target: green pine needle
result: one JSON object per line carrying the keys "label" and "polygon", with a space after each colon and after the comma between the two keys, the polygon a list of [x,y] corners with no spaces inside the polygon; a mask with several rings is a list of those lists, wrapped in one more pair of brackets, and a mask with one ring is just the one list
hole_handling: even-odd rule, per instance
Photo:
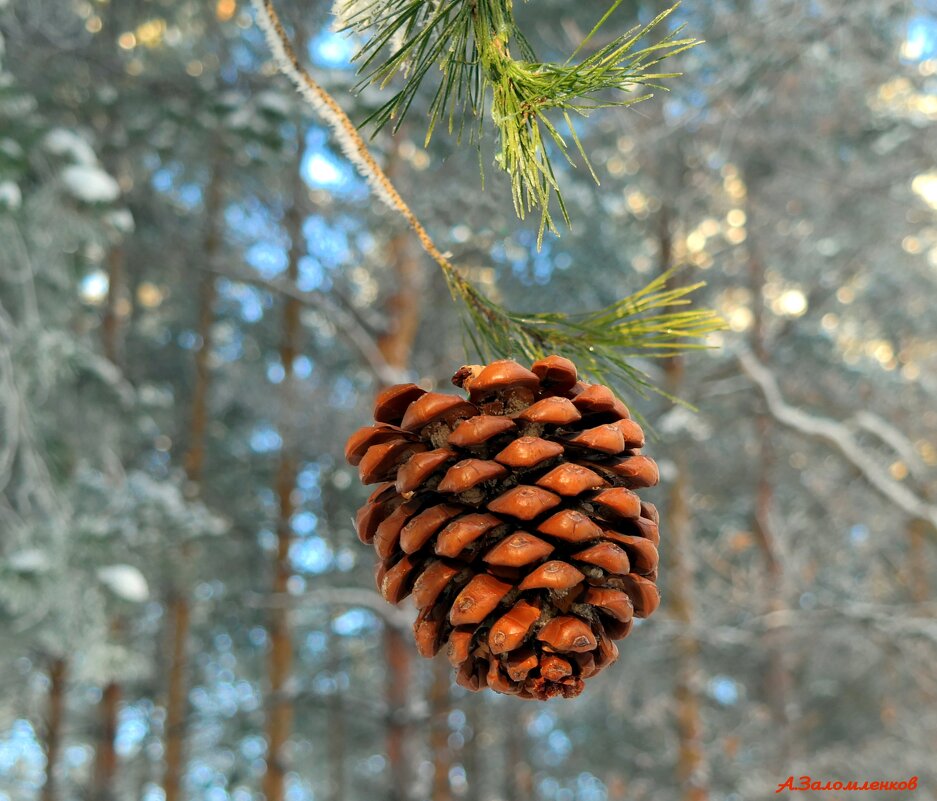
{"label": "green pine needle", "polygon": [[716,312],[706,309],[688,309],[690,297],[703,283],[667,288],[675,270],[670,270],[656,278],[639,291],[598,311],[579,314],[548,313],[522,314],[507,310],[486,298],[477,288],[458,276],[450,276],[450,290],[466,311],[464,322],[470,345],[483,361],[499,358],[521,358],[532,361],[554,353],[570,358],[585,376],[601,383],[619,385],[646,397],[650,392],[672,397],[653,385],[647,375],[633,363],[634,359],[665,358],[708,347],[703,340],[711,333],[725,329],[725,323]]}
{"label": "green pine needle", "polygon": [[[659,82],[679,74],[652,72],[658,63],[699,43],[694,39],[679,38],[680,28],[644,48],[638,44],[672,13],[676,5],[647,24],[620,35],[578,63],[572,63],[623,1],[615,1],[571,55],[563,64],[538,62],[514,20],[511,0],[359,0],[344,24],[366,38],[355,58],[363,75],[361,84],[387,85],[394,77],[403,76],[403,86],[364,122],[378,130],[391,123],[395,129],[402,123],[427,75],[438,72],[441,77],[429,107],[428,143],[440,121],[446,121],[450,132],[464,133],[466,119],[475,118],[468,132],[474,142],[481,140],[485,105],[490,101],[490,116],[498,132],[499,148],[495,163],[511,177],[513,202],[519,218],[540,209],[539,244],[546,229],[558,233],[550,205],[555,195],[562,220],[570,222],[551,160],[551,151],[574,165],[568,138],[597,181],[569,114],[588,115],[593,109],[628,106],[651,97],[649,92],[634,93],[636,88],[661,88]],[[550,118],[554,112],[565,125],[567,137]]]}

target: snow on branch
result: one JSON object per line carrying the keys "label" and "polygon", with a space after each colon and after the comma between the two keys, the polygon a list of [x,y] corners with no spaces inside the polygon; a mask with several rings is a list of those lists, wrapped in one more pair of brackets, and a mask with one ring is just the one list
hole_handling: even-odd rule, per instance
{"label": "snow on branch", "polygon": [[885,498],[910,516],[925,519],[937,528],[937,505],[931,504],[891,477],[883,466],[874,463],[870,458],[867,450],[857,443],[848,427],[841,422],[811,414],[789,404],[783,398],[776,377],[748,351],[739,351],[737,357],[743,370],[759,389],[764,398],[770,414],[781,424],[793,430],[827,443],[856,468],[868,483]]}
{"label": "snow on branch", "polygon": [[901,430],[878,415],[868,410],[861,410],[855,414],[851,421],[859,428],[874,436],[883,444],[891,448],[906,464],[912,474],[923,472],[925,468],[924,463],[918,455],[912,442]]}

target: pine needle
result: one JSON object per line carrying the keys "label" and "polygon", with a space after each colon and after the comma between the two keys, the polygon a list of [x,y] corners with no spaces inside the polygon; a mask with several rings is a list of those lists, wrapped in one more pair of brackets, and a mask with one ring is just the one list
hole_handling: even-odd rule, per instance
{"label": "pine needle", "polygon": [[355,58],[363,76],[358,88],[371,84],[386,87],[394,78],[403,78],[401,87],[363,122],[377,131],[390,124],[396,130],[406,117],[424,81],[435,75],[441,76],[428,110],[427,144],[440,122],[446,121],[449,132],[465,130],[466,116],[477,122],[468,128],[472,141],[480,145],[486,105],[498,136],[497,166],[510,176],[514,206],[520,219],[538,208],[541,216],[537,247],[546,229],[558,234],[550,206],[555,195],[562,220],[570,223],[551,158],[557,154],[575,167],[568,141],[549,117],[554,113],[565,123],[578,155],[596,178],[572,124],[570,111],[585,116],[596,109],[628,106],[651,97],[649,92],[633,93],[637,87],[663,88],[659,83],[679,74],[651,72],[663,59],[674,56],[699,43],[695,39],[679,38],[681,27],[643,48],[638,44],[661,26],[677,6],[668,9],[647,24],[621,34],[577,63],[572,63],[612,17],[622,0],[615,1],[564,63],[539,62],[515,23],[511,0],[368,0],[352,3],[340,0],[340,8],[354,7],[354,12],[341,23],[365,39]]}
{"label": "pine needle", "polygon": [[[663,394],[631,360],[638,357],[659,358],[706,346],[701,341],[708,333],[725,327],[719,316],[708,310],[679,310],[690,302],[689,296],[703,284],[667,289],[670,272],[659,277],[639,291],[601,310],[579,315],[556,313],[521,314],[507,310],[484,296],[437,245],[374,158],[367,145],[338,103],[301,63],[270,0],[253,0],[258,22],[266,34],[277,66],[295,85],[310,107],[328,124],[346,157],[359,169],[376,195],[404,218],[422,246],[443,273],[453,297],[463,310],[467,340],[481,359],[516,356],[531,360],[556,352],[575,360],[584,374],[602,382],[625,384],[645,395],[649,390]],[[550,163],[537,166],[539,179],[556,188],[556,182]],[[356,1],[357,14],[380,5],[384,0]],[[424,3],[414,2],[401,4],[398,13],[412,12]],[[559,134],[550,126],[551,138],[560,139]],[[561,212],[567,214],[558,194]]]}

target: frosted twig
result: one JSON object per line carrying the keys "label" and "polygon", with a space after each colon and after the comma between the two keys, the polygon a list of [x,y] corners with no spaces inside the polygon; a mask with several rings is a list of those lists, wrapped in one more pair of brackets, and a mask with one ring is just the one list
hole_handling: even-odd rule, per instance
{"label": "frosted twig", "polygon": [[440,266],[449,281],[464,282],[457,269],[437,247],[425,229],[379,165],[362,137],[348,116],[333,97],[321,86],[301,64],[278,17],[271,0],[251,0],[256,10],[258,24],[265,35],[276,65],[291,81],[301,95],[331,129],[343,153],[354,165],[380,200],[403,217],[416,235],[425,251]]}
{"label": "frosted twig", "polygon": [[912,473],[917,473],[924,470],[924,464],[918,455],[912,442],[901,430],[878,415],[867,410],[862,410],[854,415],[852,422],[858,427],[874,436],[890,448],[903,459]]}
{"label": "frosted twig", "polygon": [[787,403],[782,396],[776,377],[749,352],[744,350],[736,354],[745,373],[751,378],[763,395],[770,414],[780,423],[798,432],[825,442],[835,448],[847,461],[851,463],[872,487],[884,497],[908,515],[924,519],[937,528],[937,505],[931,504],[891,477],[883,467],[872,462],[867,451],[856,442],[847,426],[838,421],[810,414]]}

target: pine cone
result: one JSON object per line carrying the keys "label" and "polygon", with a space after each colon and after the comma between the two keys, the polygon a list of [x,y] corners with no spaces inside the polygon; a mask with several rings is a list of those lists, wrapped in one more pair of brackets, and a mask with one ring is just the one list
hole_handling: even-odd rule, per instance
{"label": "pine cone", "polygon": [[452,382],[468,391],[469,398],[433,392],[409,384],[390,387],[375,399],[375,425],[360,429],[347,441],[346,457],[366,484],[380,483],[355,518],[359,539],[374,546],[380,561],[375,572],[379,591],[394,605],[411,596],[419,612],[414,628],[419,653],[430,658],[447,642],[450,662],[458,669],[457,682],[474,691],[485,687],[531,699],[578,696],[585,680],[617,659],[616,641],[629,634],[634,617],[647,617],[657,608],[658,516],[654,506],[640,500],[633,490],[658,483],[656,462],[639,453],[645,436],[624,405],[607,387],[578,382],[576,367],[567,359],[550,355],[527,369],[509,359],[460,369]]}

